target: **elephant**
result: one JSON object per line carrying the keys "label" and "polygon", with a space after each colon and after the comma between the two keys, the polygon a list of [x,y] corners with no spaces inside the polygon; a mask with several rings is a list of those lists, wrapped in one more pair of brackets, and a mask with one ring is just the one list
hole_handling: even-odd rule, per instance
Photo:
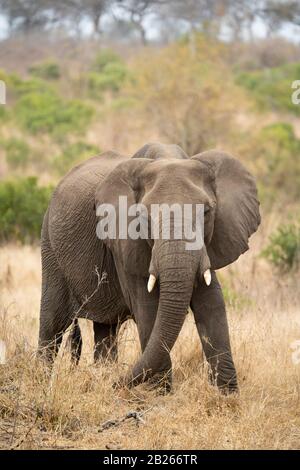
{"label": "elephant", "polygon": [[[73,360],[78,363],[82,344],[78,318],[85,318],[93,321],[95,347],[94,359],[117,360],[117,336],[120,325],[130,318],[136,322],[141,348],[141,356],[130,372],[120,381],[130,387],[146,381],[167,391],[172,389],[172,367],[170,353],[183,325],[188,309],[192,310],[204,353],[209,366],[209,380],[222,391],[227,393],[238,392],[237,374],[232,356],[224,297],[215,271],[232,263],[249,248],[248,241],[260,224],[259,202],[254,178],[240,161],[224,151],[209,150],[190,157],[178,145],[153,142],[145,145],[130,157],[112,151],[90,158],[72,169],[59,183],[54,191],[43,221],[41,240],[42,280],[39,339],[39,351],[52,362],[58,351],[63,333],[73,324],[71,343]],[[150,231],[147,237],[134,239],[117,237],[99,238],[96,234],[98,207],[106,203],[118,208],[120,195],[126,196],[129,205],[141,203],[146,207],[156,204],[202,204],[204,208],[204,240],[200,249],[186,250],[186,240],[153,238]],[[100,278],[105,272],[105,280]]]}

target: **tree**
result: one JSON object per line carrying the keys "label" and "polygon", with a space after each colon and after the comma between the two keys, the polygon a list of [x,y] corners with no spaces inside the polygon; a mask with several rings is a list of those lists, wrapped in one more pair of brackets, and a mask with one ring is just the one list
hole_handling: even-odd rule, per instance
{"label": "tree", "polygon": [[109,0],[68,0],[70,1],[61,2],[62,5],[65,4],[66,10],[69,17],[74,23],[80,21],[85,16],[91,23],[93,27],[93,34],[98,36],[101,32],[101,19],[113,2]]}
{"label": "tree", "polygon": [[225,16],[228,7],[227,0],[189,0],[183,1],[177,0],[173,0],[168,3],[167,9],[170,16],[178,20],[184,21],[188,24],[191,31],[200,30],[209,35],[217,35],[219,31],[221,19]]}
{"label": "tree", "polygon": [[147,43],[147,34],[145,22],[148,16],[154,13],[158,14],[158,8],[168,2],[165,0],[117,0],[117,4],[123,12],[128,15],[130,22],[138,32],[140,36],[141,40],[144,45]]}
{"label": "tree", "polygon": [[227,0],[227,22],[232,32],[233,39],[237,41],[241,40],[246,32],[249,39],[252,40],[254,35],[253,30],[253,25],[257,18],[263,19],[264,13],[263,15],[264,10],[265,0],[258,0],[254,1],[244,0]]}
{"label": "tree", "polygon": [[66,26],[66,21],[69,21],[71,29],[77,30],[82,19],[87,18],[93,26],[93,34],[99,34],[101,31],[101,19],[103,15],[113,3],[111,0],[65,0],[61,1],[57,0],[0,0],[0,7],[7,19],[11,33],[13,31],[28,32],[37,29],[41,29],[59,24]]}
{"label": "tree", "polygon": [[10,31],[14,31],[15,30],[25,32],[25,33],[36,29],[43,29],[48,22],[50,22],[52,16],[50,2],[47,0],[0,0],[0,7],[7,19]]}
{"label": "tree", "polygon": [[300,4],[298,0],[267,0],[263,11],[264,15],[264,19],[269,28],[270,33],[278,29],[285,23],[289,23],[300,27]]}

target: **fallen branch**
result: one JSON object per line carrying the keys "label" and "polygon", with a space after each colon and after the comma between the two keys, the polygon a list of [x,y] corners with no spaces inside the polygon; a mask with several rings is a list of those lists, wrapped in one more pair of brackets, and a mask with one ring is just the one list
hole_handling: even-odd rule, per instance
{"label": "fallen branch", "polygon": [[133,411],[128,412],[124,417],[105,421],[101,426],[99,430],[97,431],[100,433],[112,427],[116,427],[120,425],[126,421],[127,420],[131,419],[135,420],[137,425],[141,424],[145,424],[145,420],[142,418],[146,413],[152,409],[152,407],[143,412]]}

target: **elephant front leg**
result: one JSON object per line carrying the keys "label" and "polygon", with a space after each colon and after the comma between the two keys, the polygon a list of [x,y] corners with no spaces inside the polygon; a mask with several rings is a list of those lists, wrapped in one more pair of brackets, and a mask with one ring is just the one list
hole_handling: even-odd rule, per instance
{"label": "elephant front leg", "polygon": [[236,392],[238,389],[236,371],[232,357],[227,319],[225,305],[222,291],[215,272],[212,272],[212,280],[209,287],[202,283],[194,290],[192,297],[191,306],[193,311],[197,328],[205,355],[210,367],[210,378],[213,384],[217,384],[221,391],[227,393]]}

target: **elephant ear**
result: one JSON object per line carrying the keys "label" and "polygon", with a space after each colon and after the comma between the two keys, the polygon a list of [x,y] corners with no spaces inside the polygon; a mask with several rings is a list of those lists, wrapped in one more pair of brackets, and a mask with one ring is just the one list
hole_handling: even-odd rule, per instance
{"label": "elephant ear", "polygon": [[248,250],[248,239],[257,229],[260,223],[259,204],[257,197],[257,189],[254,179],[241,162],[226,153],[218,151],[207,151],[192,157],[193,160],[197,160],[205,164],[211,170],[215,177],[215,190],[217,202],[214,225],[214,230],[208,250],[212,268],[217,269],[221,268],[233,262],[243,253]]}
{"label": "elephant ear", "polygon": [[[139,159],[133,160],[131,159],[120,164],[111,171],[102,181],[96,189],[95,198],[95,206],[97,210],[101,204],[110,204],[115,208],[116,220],[116,238],[106,238],[104,242],[114,254],[116,260],[122,264],[125,271],[134,275],[139,275],[147,277],[149,274],[149,266],[151,259],[151,248],[145,239],[139,238],[135,240],[128,237],[125,239],[119,238],[119,231],[120,215],[127,220],[128,224],[131,222],[127,218],[127,211],[130,206],[138,202],[137,200],[140,188],[139,179],[140,172],[152,161],[147,159]],[[120,201],[119,196],[126,196],[127,206],[124,205],[124,199],[120,208]]]}

